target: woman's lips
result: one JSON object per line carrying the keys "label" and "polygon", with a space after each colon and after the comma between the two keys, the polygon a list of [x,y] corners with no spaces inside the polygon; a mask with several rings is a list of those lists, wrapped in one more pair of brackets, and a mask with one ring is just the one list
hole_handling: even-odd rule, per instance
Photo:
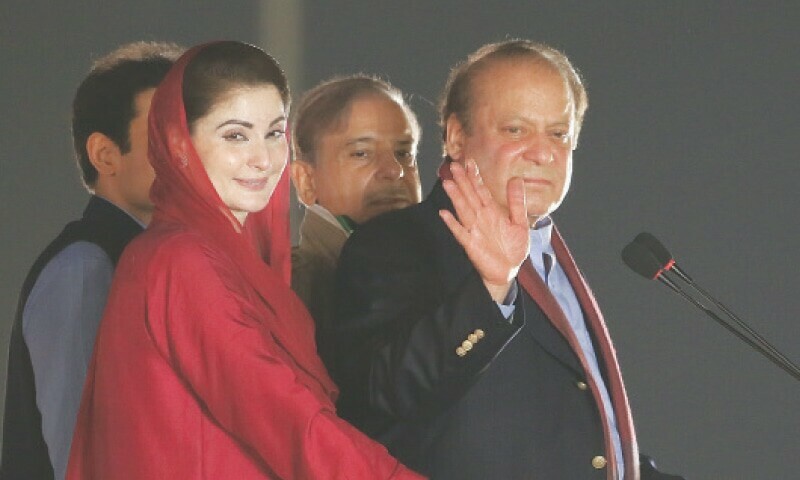
{"label": "woman's lips", "polygon": [[265,178],[251,179],[234,179],[238,184],[249,190],[254,191],[259,191],[264,189],[267,185],[269,179],[266,176]]}

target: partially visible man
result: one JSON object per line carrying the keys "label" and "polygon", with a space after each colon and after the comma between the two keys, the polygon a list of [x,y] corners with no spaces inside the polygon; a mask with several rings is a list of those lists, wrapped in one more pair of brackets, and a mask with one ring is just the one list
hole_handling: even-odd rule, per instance
{"label": "partially visible man", "polygon": [[565,55],[553,48],[524,40],[511,40],[482,47],[452,71],[443,96],[441,114],[446,161],[440,171],[442,179],[420,205],[384,216],[356,231],[343,249],[337,276],[338,288],[336,318],[328,338],[334,342],[335,356],[328,364],[341,391],[339,414],[388,446],[390,452],[417,471],[438,479],[626,479],[675,478],[658,473],[648,461],[641,464],[630,411],[614,349],[599,308],[550,217],[561,203],[571,183],[572,159],[588,100],[581,79]]}
{"label": "partially visible man", "polygon": [[73,103],[72,132],[77,161],[85,187],[92,195],[81,219],[70,223],[36,260],[23,284],[10,342],[0,477],[11,479],[43,479],[64,478],[76,418],[88,364],[116,262],[127,243],[147,225],[154,210],[148,194],[155,175],[147,157],[147,119],[153,92],[183,50],[172,43],[138,42],[125,45],[96,61],[77,91]]}
{"label": "partially visible man", "polygon": [[[318,337],[323,335],[333,313],[333,276],[342,246],[355,227],[382,213],[420,203],[421,189],[416,159],[417,146],[420,139],[420,128],[416,117],[404,100],[401,92],[386,82],[372,77],[358,75],[332,79],[315,87],[304,96],[296,110],[292,129],[295,157],[292,167],[292,178],[300,200],[307,208],[300,229],[300,242],[292,251],[292,287],[308,307],[317,324]],[[321,351],[323,358],[329,352]]]}

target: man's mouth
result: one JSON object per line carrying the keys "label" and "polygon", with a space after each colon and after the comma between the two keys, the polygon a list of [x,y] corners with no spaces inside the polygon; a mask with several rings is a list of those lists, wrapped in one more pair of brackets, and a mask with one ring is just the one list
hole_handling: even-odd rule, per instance
{"label": "man's mouth", "polygon": [[407,206],[412,202],[405,196],[384,196],[371,199],[370,202],[372,205],[383,206],[391,206],[396,205]]}
{"label": "man's mouth", "polygon": [[549,180],[539,177],[523,177],[523,179],[525,186],[548,186],[552,184]]}

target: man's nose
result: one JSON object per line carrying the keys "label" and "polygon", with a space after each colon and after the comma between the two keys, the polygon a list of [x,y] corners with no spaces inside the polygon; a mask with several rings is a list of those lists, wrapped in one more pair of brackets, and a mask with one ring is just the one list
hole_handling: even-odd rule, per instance
{"label": "man's nose", "polygon": [[525,145],[525,150],[523,153],[523,158],[530,161],[540,164],[551,163],[554,158],[553,146],[546,133],[534,133]]}
{"label": "man's nose", "polygon": [[394,180],[402,178],[404,175],[404,170],[402,165],[396,157],[394,152],[384,152],[378,157],[379,167],[378,173],[382,178]]}

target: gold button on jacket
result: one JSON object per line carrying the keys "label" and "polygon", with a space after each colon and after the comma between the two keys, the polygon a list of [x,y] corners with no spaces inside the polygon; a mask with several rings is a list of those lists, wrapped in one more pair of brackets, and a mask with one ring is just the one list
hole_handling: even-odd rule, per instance
{"label": "gold button on jacket", "polygon": [[607,461],[604,456],[596,456],[591,459],[592,466],[596,469],[602,469],[607,465]]}

